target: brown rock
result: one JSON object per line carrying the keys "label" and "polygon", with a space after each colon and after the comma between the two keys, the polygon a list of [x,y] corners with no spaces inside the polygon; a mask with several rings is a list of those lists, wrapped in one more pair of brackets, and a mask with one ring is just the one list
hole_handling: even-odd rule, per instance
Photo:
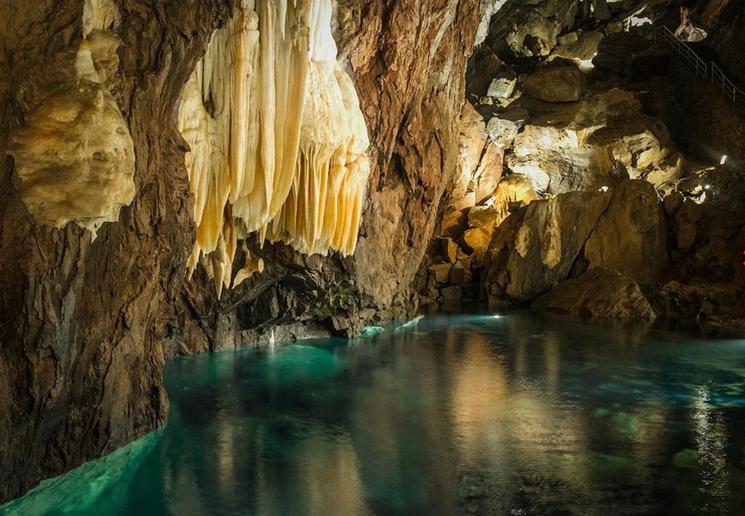
{"label": "brown rock", "polygon": [[587,89],[585,75],[575,66],[553,66],[529,75],[521,76],[521,82],[526,94],[537,99],[547,102],[576,102],[583,96]]}
{"label": "brown rock", "polygon": [[632,180],[624,182],[615,190],[607,211],[603,216],[589,239],[585,248],[585,255],[590,267],[606,267],[617,271],[642,285],[651,285],[657,281],[668,264],[667,243],[667,227],[664,209],[656,191],[652,185],[645,181]]}
{"label": "brown rock", "polygon": [[492,236],[492,231],[482,228],[473,228],[475,229],[470,229],[465,232],[463,237],[464,241],[472,250],[474,259],[478,260],[483,257],[487,250]]}
{"label": "brown rock", "polygon": [[468,215],[468,224],[469,228],[493,227],[496,222],[498,215],[495,209],[489,206],[477,206],[470,209]]}
{"label": "brown rock", "polygon": [[566,280],[532,304],[532,309],[569,315],[582,318],[653,321],[656,317],[654,310],[636,283],[617,272],[603,268],[592,268],[582,276]]}
{"label": "brown rock", "polygon": [[624,178],[645,179],[656,185],[661,186],[679,178],[683,169],[683,160],[663,123],[658,119],[643,113],[641,104],[634,94],[618,89],[612,89],[576,103],[558,107],[552,112],[533,118],[515,139],[512,153],[506,163],[513,173],[520,173],[530,178],[536,191],[554,194],[579,190],[595,191],[612,186]]}
{"label": "brown rock", "polygon": [[445,302],[452,302],[461,301],[463,293],[461,286],[457,285],[458,286],[452,286],[446,287],[441,290],[442,295]]}
{"label": "brown rock", "polygon": [[445,215],[440,223],[439,235],[457,239],[467,228],[467,214],[459,210],[450,211]]}
{"label": "brown rock", "polygon": [[490,253],[487,283],[507,298],[519,301],[531,301],[567,278],[586,241],[608,206],[610,194],[598,192],[571,192],[546,200],[535,201],[521,211],[522,220],[516,214],[510,217],[495,231]]}
{"label": "brown rock", "polygon": [[452,268],[452,265],[448,263],[449,264],[441,264],[430,266],[428,269],[432,274],[436,282],[442,284],[446,284],[449,280],[450,272]]}
{"label": "brown rock", "polygon": [[453,239],[448,237],[441,240],[442,246],[442,251],[445,258],[451,263],[455,263],[458,258],[459,247],[453,240]]}

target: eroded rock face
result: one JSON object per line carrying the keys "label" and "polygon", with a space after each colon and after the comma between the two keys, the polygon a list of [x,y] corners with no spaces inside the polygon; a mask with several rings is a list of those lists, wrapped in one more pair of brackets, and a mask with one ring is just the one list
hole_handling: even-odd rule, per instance
{"label": "eroded rock face", "polygon": [[495,233],[489,252],[488,264],[489,268],[486,283],[490,298],[500,298],[518,301],[531,301],[568,277],[589,236],[606,210],[610,199],[610,194],[598,192],[572,192],[549,199],[533,202],[519,213],[509,217]]}
{"label": "eroded rock face", "polygon": [[667,236],[667,221],[662,202],[651,184],[643,181],[629,180],[610,192],[569,192],[544,201],[536,201],[510,217],[496,230],[489,250],[486,289],[492,301],[505,300],[528,302],[556,286],[560,282],[589,268],[604,267],[618,272],[643,286],[655,285],[668,265]]}
{"label": "eroded rock face", "polygon": [[660,186],[677,179],[682,171],[683,161],[662,121],[641,112],[641,105],[633,94],[619,89],[613,89],[605,93],[598,94],[578,103],[558,108],[550,113],[533,119],[515,139],[513,153],[507,160],[511,171],[529,176],[538,192],[557,193],[580,190],[597,190],[605,186],[611,186],[626,177],[644,179]]}
{"label": "eroded rock face", "polygon": [[550,312],[582,318],[619,320],[626,321],[652,321],[656,319],[656,315],[648,300],[634,281],[613,270],[598,267],[591,269],[581,276],[564,281],[548,293],[538,299],[532,306],[533,310]]}
{"label": "eroded rock face", "polygon": [[475,206],[493,194],[502,175],[503,161],[503,149],[496,144],[488,135],[485,121],[470,103],[466,102],[461,120],[459,140],[459,160],[452,184],[447,194],[447,210],[461,210]]}
{"label": "eroded rock face", "polygon": [[650,285],[655,283],[667,268],[668,263],[667,240],[667,225],[664,208],[654,187],[649,183],[642,181],[628,181],[621,184],[615,192],[608,208],[587,242],[585,255],[591,267],[606,267],[617,271],[642,285]]}
{"label": "eroded rock face", "polygon": [[44,95],[40,103],[25,116],[24,124],[12,131],[7,151],[13,156],[20,198],[37,223],[62,228],[70,221],[90,230],[94,235],[102,223],[118,221],[121,207],[129,205],[135,196],[135,157],[131,135],[117,103],[106,85],[106,67],[109,63],[104,47],[101,43],[114,20],[115,7],[98,5],[95,10],[87,3],[83,29],[88,33],[95,29],[97,37],[94,55],[87,39],[81,42],[75,55],[74,70],[68,70],[70,77],[66,82]]}
{"label": "eroded rock face", "polygon": [[103,222],[117,222],[121,207],[131,204],[135,194],[134,173],[134,150],[128,128],[111,93],[101,85],[87,80],[71,82],[57,90],[26,117],[25,125],[14,132],[11,138],[9,149],[15,160],[15,169],[19,184],[20,197],[36,222],[60,228],[72,221],[94,232]]}

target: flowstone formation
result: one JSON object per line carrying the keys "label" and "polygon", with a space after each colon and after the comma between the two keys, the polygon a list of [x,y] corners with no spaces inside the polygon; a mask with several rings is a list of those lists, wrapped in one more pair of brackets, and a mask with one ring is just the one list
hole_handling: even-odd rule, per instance
{"label": "flowstone formation", "polygon": [[305,254],[326,254],[333,249],[345,256],[354,253],[370,168],[366,152],[370,142],[353,82],[337,61],[337,47],[331,33],[332,0],[309,0],[298,2],[260,0],[256,3],[244,1],[227,25],[214,33],[205,54],[184,89],[179,114],[179,128],[192,150],[185,156],[191,187],[196,199],[197,240],[188,264],[192,272],[201,258],[206,258],[218,295],[233,284],[232,271],[238,240],[258,231],[260,240],[283,241]]}
{"label": "flowstone formation", "polygon": [[134,173],[134,149],[129,129],[116,101],[106,85],[106,68],[119,45],[111,30],[118,17],[118,11],[111,0],[86,0],[82,22],[84,38],[76,50],[74,77],[50,91],[43,101],[26,115],[24,125],[13,132],[7,150],[14,158],[20,196],[27,209],[38,223],[61,228],[71,221],[95,233],[102,223],[118,221],[121,207],[131,204],[135,194]]}

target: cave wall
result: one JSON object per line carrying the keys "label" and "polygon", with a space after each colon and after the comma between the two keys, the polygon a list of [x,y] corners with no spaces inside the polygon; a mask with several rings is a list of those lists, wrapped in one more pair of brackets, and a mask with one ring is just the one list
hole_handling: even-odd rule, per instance
{"label": "cave wall", "polygon": [[109,78],[109,86],[130,128],[136,156],[136,200],[120,212],[119,222],[103,224],[93,242],[91,233],[71,223],[60,230],[36,224],[17,195],[13,162],[6,154],[9,130],[24,124],[24,115],[44,101],[57,84],[69,80],[81,34],[82,1],[39,1],[23,6],[12,0],[0,3],[2,62],[0,66],[0,249],[1,279],[0,291],[0,444],[0,501],[17,496],[43,478],[55,475],[118,447],[164,423],[169,406],[162,386],[161,311],[176,294],[185,272],[185,263],[194,231],[183,159],[184,146],[174,124],[174,112],[180,89],[202,51],[209,33],[229,12],[228,2],[154,2],[127,0],[121,2],[121,23],[117,32],[122,41],[117,76]]}
{"label": "cave wall", "polygon": [[[267,269],[217,301],[205,272],[198,269],[192,281],[186,281],[186,263],[195,234],[184,154],[188,147],[176,129],[177,101],[213,30],[225,24],[236,4],[229,0],[122,0],[116,33],[121,40],[115,72],[106,82],[129,127],[135,150],[135,199],[121,210],[118,222],[101,225],[94,241],[91,233],[71,223],[61,229],[37,225],[20,199],[13,159],[6,157],[10,134],[61,83],[73,79],[75,51],[81,40],[81,0],[45,0],[21,7],[13,0],[1,0],[0,9],[0,111],[0,349],[0,501],[16,497],[40,481],[114,449],[165,423],[169,407],[162,383],[164,356],[175,342],[185,351],[213,349],[223,336],[241,337],[236,328],[270,324],[281,319],[320,320],[342,333],[355,333],[369,320],[384,320],[415,309],[416,299],[408,290],[430,239],[440,198],[455,166],[457,125],[464,97],[464,75],[479,17],[479,0],[349,1],[339,2],[337,39],[356,86],[371,137],[371,177],[357,251],[351,258],[304,256],[279,243],[259,249],[255,240],[247,244],[267,262]],[[276,310],[263,308],[275,300]]]}

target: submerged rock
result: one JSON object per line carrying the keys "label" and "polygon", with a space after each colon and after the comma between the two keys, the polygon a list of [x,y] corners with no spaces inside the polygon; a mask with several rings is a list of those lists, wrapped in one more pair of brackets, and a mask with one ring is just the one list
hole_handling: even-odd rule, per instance
{"label": "submerged rock", "polygon": [[551,291],[537,300],[531,307],[535,310],[564,314],[582,318],[652,321],[657,317],[649,302],[634,281],[613,270],[600,267],[591,269],[580,277],[566,280]]}

